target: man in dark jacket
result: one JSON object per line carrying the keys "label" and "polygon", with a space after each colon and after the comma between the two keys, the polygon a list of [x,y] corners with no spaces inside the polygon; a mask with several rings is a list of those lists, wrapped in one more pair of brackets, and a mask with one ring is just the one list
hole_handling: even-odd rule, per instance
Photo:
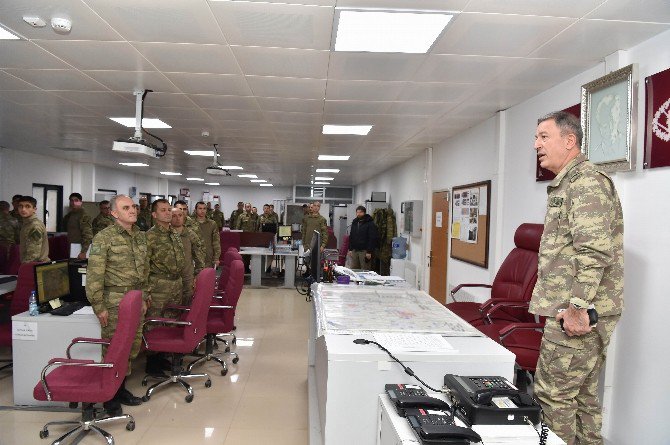
{"label": "man in dark jacket", "polygon": [[347,267],[354,269],[365,269],[369,270],[371,266],[372,255],[377,245],[379,237],[377,228],[373,221],[372,217],[366,213],[366,209],[362,206],[358,206],[356,210],[356,217],[351,226],[349,242],[349,251],[347,255]]}

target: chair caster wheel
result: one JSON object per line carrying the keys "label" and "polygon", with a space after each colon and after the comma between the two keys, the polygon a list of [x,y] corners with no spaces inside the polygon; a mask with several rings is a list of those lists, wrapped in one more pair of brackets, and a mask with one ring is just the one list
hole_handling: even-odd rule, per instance
{"label": "chair caster wheel", "polygon": [[228,353],[230,352],[230,347],[226,347],[225,352]]}
{"label": "chair caster wheel", "polygon": [[239,361],[239,357],[234,357],[236,358],[233,358],[232,362],[233,364],[237,364]]}
{"label": "chair caster wheel", "polygon": [[205,383],[205,387],[208,388],[209,388],[213,385],[212,384],[211,380],[207,380]]}
{"label": "chair caster wheel", "polygon": [[237,341],[237,340],[238,339],[234,338],[233,337],[232,344],[236,345]]}
{"label": "chair caster wheel", "polygon": [[189,394],[185,397],[185,401],[188,403],[191,403],[193,400],[194,396]]}
{"label": "chair caster wheel", "polygon": [[218,341],[217,343],[216,340],[213,344],[213,348],[215,349],[219,349]]}
{"label": "chair caster wheel", "polygon": [[135,428],[135,422],[128,422],[126,426],[126,430],[131,431],[133,431]]}
{"label": "chair caster wheel", "polygon": [[226,376],[228,372],[228,370],[226,369],[224,369],[220,371],[221,376]]}
{"label": "chair caster wheel", "polygon": [[39,432],[39,435],[40,439],[48,438],[49,434],[48,430],[43,430]]}
{"label": "chair caster wheel", "polygon": [[142,401],[144,402],[148,402],[150,400],[150,396],[149,396],[146,395],[142,397]]}

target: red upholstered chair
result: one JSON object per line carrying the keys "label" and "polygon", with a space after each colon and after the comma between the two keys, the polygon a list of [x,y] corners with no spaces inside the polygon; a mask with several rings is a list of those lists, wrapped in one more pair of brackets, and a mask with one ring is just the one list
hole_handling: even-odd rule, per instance
{"label": "red upholstered chair", "polygon": [[349,235],[345,235],[343,238],[342,244],[342,248],[339,253],[338,264],[338,265],[342,266],[346,266],[346,261],[347,255],[349,248]]}
{"label": "red upholstered chair", "polygon": [[242,257],[237,249],[231,247],[224,253],[223,258],[221,264],[221,273],[217,282],[217,288],[215,292],[216,295],[223,295],[228,280],[229,274],[229,268],[232,261],[236,259],[242,260]]}
{"label": "red upholstered chair", "polygon": [[[194,366],[203,362],[213,360],[217,362],[222,366],[221,375],[226,375],[228,371],[226,362],[217,355],[214,354],[214,345],[218,335],[233,335],[232,331],[234,324],[234,317],[235,309],[243,288],[244,278],[244,265],[242,260],[236,259],[231,262],[229,278],[226,285],[225,292],[225,296],[220,297],[220,302],[210,306],[207,322],[207,331],[205,347],[205,353],[200,355],[200,357],[188,365],[187,370],[190,373]],[[236,352],[231,352],[226,347],[226,352],[222,353],[233,357],[232,363],[236,363],[240,360]]]}
{"label": "red upholstered chair", "polygon": [[[169,377],[149,387],[143,399],[147,402],[155,390],[172,383],[179,383],[188,393],[184,400],[190,403],[194,397],[192,387],[187,383],[186,379],[203,377],[207,379],[205,383],[206,388],[211,386],[211,380],[208,374],[185,374],[182,366],[183,356],[192,352],[197,346],[206,333],[207,316],[214,292],[215,278],[215,269],[207,268],[198,273],[193,297],[185,317],[176,319],[168,318],[149,318],[145,320],[145,324],[157,324],[158,326],[149,331],[145,330],[143,337],[146,349],[150,351],[167,353],[171,354],[172,369]],[[146,387],[148,379],[154,376],[146,375],[142,381],[142,385]]]}
{"label": "red upholstered chair", "polygon": [[[16,287],[13,293],[10,301],[9,314],[10,317],[27,311],[29,306],[29,298],[32,291],[35,290],[34,271],[35,265],[40,263],[33,262],[22,264],[19,268],[17,278]],[[12,347],[12,341],[11,334],[12,326],[11,319],[8,323],[0,324],[0,346],[7,347]],[[0,371],[12,366],[12,361],[8,359],[1,359],[0,363],[8,363],[0,367]]]}
{"label": "red upholstered chair", "polygon": [[70,248],[69,242],[66,234],[60,233],[48,238],[49,246],[49,258],[53,261],[61,260],[69,258]]}
{"label": "red upholstered chair", "polygon": [[532,224],[527,223],[519,225],[514,236],[515,247],[507,256],[497,273],[492,285],[480,284],[462,284],[455,287],[451,292],[452,299],[456,300],[455,295],[461,288],[476,287],[491,288],[491,298],[483,303],[467,302],[458,302],[450,303],[445,306],[459,316],[473,325],[478,326],[500,322],[505,324],[515,322],[531,322],[535,320],[527,311],[528,306],[537,277],[538,251],[543,228],[543,224]]}
{"label": "red upholstered chair", "polygon": [[222,255],[221,256],[220,261],[224,261],[225,254],[230,248],[234,248],[238,252],[240,248],[240,232],[232,232],[228,230],[220,231],[220,242]]}
{"label": "red upholstered chair", "polygon": [[[66,438],[82,431],[86,434],[92,430],[104,437],[108,444],[114,444],[113,436],[97,425],[119,420],[127,421],[126,429],[132,431],[135,426],[134,418],[129,414],[110,417],[97,417],[93,407],[95,403],[107,402],[112,399],[122,383],[126,374],[130,352],[141,316],[142,300],[140,291],[128,291],[119,305],[118,325],[112,339],[75,338],[67,349],[67,358],[53,358],[42,371],[40,382],[35,386],[33,394],[36,400],[47,401],[82,402],[82,420],[48,422],[40,432],[40,437],[45,439],[49,434],[48,427],[54,425],[77,425],[74,429],[66,433],[54,442],[59,444]],[[71,346],[82,343],[103,344],[109,345],[102,361],[71,359],[70,354]]]}
{"label": "red upholstered chair", "polygon": [[9,253],[6,268],[5,274],[10,275],[18,275],[18,271],[20,267],[21,263],[20,256],[20,245],[14,245],[9,248]]}

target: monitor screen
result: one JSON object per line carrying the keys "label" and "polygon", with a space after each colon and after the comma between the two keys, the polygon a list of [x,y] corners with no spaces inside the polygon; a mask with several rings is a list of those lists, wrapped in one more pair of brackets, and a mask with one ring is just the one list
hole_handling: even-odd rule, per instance
{"label": "monitor screen", "polygon": [[316,283],[321,282],[321,277],[322,273],[321,266],[321,252],[320,248],[321,244],[321,235],[319,231],[315,230],[309,247],[311,252],[310,262],[311,276]]}
{"label": "monitor screen", "polygon": [[37,296],[39,304],[45,303],[51,300],[63,297],[68,296],[70,292],[68,265],[68,260],[62,260],[49,263],[41,264],[35,266],[35,283]]}
{"label": "monitor screen", "polygon": [[279,238],[288,239],[292,237],[292,226],[288,225],[280,225],[278,228],[278,236]]}

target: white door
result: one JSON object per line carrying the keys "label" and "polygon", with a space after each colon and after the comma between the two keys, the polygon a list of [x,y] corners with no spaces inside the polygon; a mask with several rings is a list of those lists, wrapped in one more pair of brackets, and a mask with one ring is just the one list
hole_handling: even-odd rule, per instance
{"label": "white door", "polygon": [[46,205],[45,203],[46,211],[46,226],[47,232],[56,232],[58,223],[57,219],[58,215],[58,191],[56,190],[48,189],[46,195]]}
{"label": "white door", "polygon": [[40,186],[33,186],[32,196],[36,199],[37,203],[37,207],[36,214],[37,218],[41,221],[45,221],[44,187]]}

